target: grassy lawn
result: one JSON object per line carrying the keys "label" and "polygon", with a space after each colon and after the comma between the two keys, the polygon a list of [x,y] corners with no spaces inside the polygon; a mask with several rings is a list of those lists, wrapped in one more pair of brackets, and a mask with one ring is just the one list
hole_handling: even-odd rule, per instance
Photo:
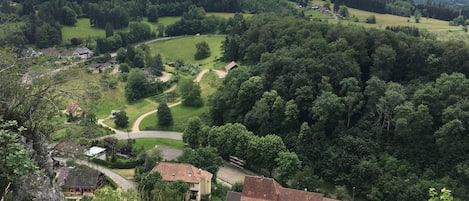
{"label": "grassy lawn", "polygon": [[161,130],[174,131],[183,132],[186,127],[188,119],[192,117],[199,116],[204,112],[208,110],[208,106],[206,106],[207,104],[206,103],[203,107],[197,108],[186,107],[181,105],[176,106],[171,108],[171,110],[173,118],[173,125],[169,127],[162,127],[158,125],[157,124],[157,118],[156,113],[149,116],[142,120],[140,127],[139,125],[140,130]]}
{"label": "grassy lawn", "polygon": [[106,30],[93,27],[91,27],[89,18],[80,18],[75,25],[76,26],[63,26],[62,31],[62,37],[63,41],[69,41],[71,38],[76,37],[84,38],[91,37],[105,37],[105,31]]}
{"label": "grassy lawn", "polygon": [[[202,65],[202,68],[212,68],[214,60],[221,57],[221,49],[222,41],[226,38],[223,36],[193,36],[191,37],[187,37],[174,39],[170,40],[160,41],[153,43],[149,44],[151,51],[152,55],[158,54],[162,54],[163,62],[181,60],[191,63],[196,63]],[[196,52],[195,44],[206,41],[209,45],[211,52],[211,56],[205,59],[201,60],[195,60],[194,56]]]}
{"label": "grassy lawn", "polygon": [[[96,28],[91,26],[89,18],[79,18],[74,26],[63,26],[62,31],[62,37],[63,41],[68,41],[74,37],[84,38],[91,37],[105,37],[105,30],[100,28]],[[160,20],[156,23],[150,22],[149,23],[147,18],[143,18],[142,22],[150,25],[151,29],[155,31],[158,23],[162,23],[166,26],[174,23],[182,17],[163,17],[158,19]],[[130,28],[126,27],[121,29],[113,30],[116,32],[128,32]]]}
{"label": "grassy lawn", "polygon": [[167,26],[173,24],[181,19],[181,16],[168,16],[166,17],[159,17],[158,19],[158,23],[160,23],[164,25],[165,26]]}
{"label": "grassy lawn", "polygon": [[135,139],[135,143],[132,145],[135,147],[143,147],[145,151],[150,150],[154,148],[158,145],[159,146],[164,146],[176,149],[180,149],[181,151],[184,147],[184,143],[182,141],[178,140],[163,138],[137,138],[139,139]]}
{"label": "grassy lawn", "polygon": [[133,168],[131,169],[112,169],[112,171],[116,173],[122,177],[128,180],[133,180],[134,178],[135,173],[135,169]]}
{"label": "grassy lawn", "polygon": [[199,83],[201,88],[202,94],[201,92],[201,97],[203,97],[205,101],[206,104],[207,102],[208,96],[209,96],[216,92],[217,88],[222,84],[222,79],[220,79],[216,73],[212,71],[208,71],[202,79],[200,83]]}

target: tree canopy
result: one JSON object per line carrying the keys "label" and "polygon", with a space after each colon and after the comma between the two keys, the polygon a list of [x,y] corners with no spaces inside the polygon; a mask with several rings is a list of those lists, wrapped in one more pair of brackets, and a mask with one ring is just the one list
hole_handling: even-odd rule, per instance
{"label": "tree canopy", "polygon": [[[307,188],[317,188],[321,179],[349,189],[356,187],[355,195],[370,200],[426,200],[431,183],[451,189],[454,196],[464,200],[468,197],[466,175],[469,138],[466,134],[466,119],[468,74],[464,60],[469,54],[469,46],[460,43],[436,41],[428,38],[359,27],[298,20],[293,18],[261,14],[246,20],[246,28],[229,32],[223,45],[225,57],[245,63],[249,66],[232,69],[210,101],[210,121],[216,126],[208,134],[208,145],[216,148],[223,158],[232,155],[244,158],[247,165],[267,170],[278,170],[280,180],[294,179],[293,183],[303,184],[302,178],[308,178],[312,183]],[[295,157],[287,151],[297,155],[302,166],[295,176],[287,174],[281,167],[297,164]],[[234,134],[225,129],[231,127],[241,127],[240,122],[244,128]],[[264,150],[264,145],[275,147],[275,154]],[[271,164],[265,161],[278,161]],[[300,189],[305,187],[292,185]]]}

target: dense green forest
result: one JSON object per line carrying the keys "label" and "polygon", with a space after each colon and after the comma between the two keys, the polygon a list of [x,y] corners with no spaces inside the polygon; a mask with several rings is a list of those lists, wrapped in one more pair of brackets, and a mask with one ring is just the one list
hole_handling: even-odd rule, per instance
{"label": "dense green forest", "polygon": [[[429,187],[444,187],[452,189],[457,199],[468,200],[469,138],[467,134],[469,110],[468,100],[469,73],[466,59],[469,55],[469,48],[462,42],[442,42],[414,37],[404,34],[352,26],[335,25],[318,22],[309,22],[289,17],[281,17],[267,14],[253,17],[248,21],[240,20],[237,27],[227,36],[223,46],[225,60],[236,60],[247,66],[231,71],[210,102],[210,120],[213,125],[223,125],[229,123],[241,123],[256,135],[266,137],[274,134],[281,137],[288,150],[296,153],[303,164],[303,171],[298,171],[294,181],[294,187],[313,189],[319,188],[317,183],[304,181],[325,181],[338,185],[345,185],[350,191],[354,186],[356,195],[367,200],[427,200]],[[248,154],[243,156],[238,147],[228,153],[247,159],[251,168],[270,170],[267,166],[260,165]]]}
{"label": "dense green forest", "polygon": [[[162,16],[182,16],[180,20],[166,28],[166,33],[158,33],[158,37],[200,33],[227,33],[223,46],[223,61],[237,61],[242,65],[231,71],[208,103],[210,111],[202,117],[191,119],[182,139],[203,156],[205,146],[225,159],[235,156],[245,159],[248,168],[276,178],[282,185],[324,193],[332,193],[328,186],[350,192],[363,200],[428,200],[430,188],[451,190],[456,200],[469,200],[469,77],[469,47],[462,41],[443,42],[419,37],[416,29],[395,33],[396,27],[382,30],[305,20],[295,14],[288,2],[280,0],[206,0],[168,0],[106,1],[24,0],[13,6],[2,0],[0,12],[0,47],[18,47],[12,51],[1,50],[0,69],[0,144],[11,145],[1,150],[3,154],[13,154],[1,167],[0,189],[7,189],[10,183],[24,175],[41,172],[53,179],[54,174],[47,159],[46,138],[53,128],[50,121],[57,109],[53,104],[60,95],[54,91],[64,80],[59,76],[53,78],[39,77],[30,85],[25,85],[19,78],[31,68],[42,64],[19,59],[13,54],[30,45],[40,48],[63,45],[61,27],[75,24],[80,17],[88,17],[93,27],[110,29],[108,37],[96,39],[96,52],[100,53],[118,50],[117,59],[139,67],[145,67],[144,56],[150,49],[144,45],[135,48],[130,44],[156,37],[149,24],[138,21],[145,17],[154,23]],[[457,10],[435,2],[418,6],[411,1],[355,0],[334,2],[380,13],[392,13],[405,16],[413,15],[416,9],[421,9],[423,16],[453,19]],[[163,87],[146,83],[142,71],[130,70],[128,86],[140,93],[126,93],[128,100],[136,100],[162,91]],[[206,12],[231,12],[264,13],[245,19],[240,13],[227,20],[206,16]],[[160,74],[164,68],[159,54],[150,61],[154,75]],[[20,138],[31,144],[34,154],[30,157]],[[126,28],[130,31],[113,34],[113,29]],[[197,161],[195,156],[186,161]],[[306,1],[294,1],[301,4]]]}
{"label": "dense green forest", "polygon": [[[43,48],[61,45],[70,41],[62,41],[61,26],[73,26],[79,18],[89,18],[90,24],[94,27],[109,30],[125,28],[131,24],[130,21],[140,21],[146,16],[150,22],[157,22],[159,17],[166,16],[180,16],[186,13],[190,13],[191,8],[197,7],[209,12],[237,12],[254,13],[267,12],[292,13],[292,7],[288,5],[287,0],[263,0],[259,1],[247,0],[218,1],[212,0],[208,1],[188,0],[166,1],[168,0],[154,0],[150,1],[146,0],[130,1],[123,0],[111,1],[102,1],[84,0],[76,1],[54,0],[49,1],[35,0],[26,0],[13,3],[10,1],[2,0],[0,6],[0,23],[7,23],[13,25],[4,28],[2,31],[0,45],[12,45],[20,47],[33,44],[39,48]],[[199,24],[202,19],[196,18],[191,18],[187,24],[185,17],[179,25],[189,26],[189,30],[184,30],[180,31],[178,25],[172,26],[169,30],[172,35],[193,34],[190,28],[196,26],[203,26],[196,31],[203,32],[213,32],[213,30],[205,28],[208,23]],[[128,36],[124,33],[120,33],[120,39],[111,39],[114,41],[122,41],[124,47],[129,43],[139,41],[132,36]],[[72,45],[78,45],[87,38],[77,38],[71,41]],[[212,19],[208,24],[212,29],[218,27],[216,19]],[[193,21],[200,22],[194,24]]]}

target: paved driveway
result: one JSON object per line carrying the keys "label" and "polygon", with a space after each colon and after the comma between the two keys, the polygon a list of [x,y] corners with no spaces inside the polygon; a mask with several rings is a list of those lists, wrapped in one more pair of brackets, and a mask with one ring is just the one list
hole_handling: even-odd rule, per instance
{"label": "paved driveway", "polygon": [[257,175],[252,172],[247,170],[236,167],[232,165],[225,161],[223,165],[224,166],[221,166],[217,174],[217,179],[222,181],[223,183],[232,185],[233,184],[237,182],[243,182],[245,176],[253,175]]}
{"label": "paved driveway", "polygon": [[114,137],[120,140],[125,139],[132,138],[130,139],[143,138],[165,138],[177,140],[182,140],[182,133],[177,132],[165,131],[141,131],[137,132],[121,133],[120,133],[112,135],[103,136],[100,138],[113,137]]}
{"label": "paved driveway", "polygon": [[164,146],[158,146],[157,149],[161,151],[163,159],[168,160],[166,161],[173,160],[174,160],[181,155],[182,155],[183,151],[181,150],[168,147]]}

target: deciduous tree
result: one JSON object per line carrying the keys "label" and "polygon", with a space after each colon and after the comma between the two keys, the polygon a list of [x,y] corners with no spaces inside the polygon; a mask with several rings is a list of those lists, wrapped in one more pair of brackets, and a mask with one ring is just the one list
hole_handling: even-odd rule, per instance
{"label": "deciduous tree", "polygon": [[171,111],[167,104],[163,102],[164,103],[160,103],[160,106],[159,104],[157,113],[158,121],[158,125],[163,126],[168,126],[172,125],[173,121],[173,119]]}
{"label": "deciduous tree", "polygon": [[122,128],[127,127],[129,122],[128,120],[128,116],[127,116],[125,111],[122,111],[118,112],[115,116],[115,122],[116,126]]}
{"label": "deciduous tree", "polygon": [[199,43],[198,44],[197,42],[196,47],[197,50],[194,56],[196,60],[199,60],[204,59],[210,56],[211,52],[210,53],[210,48],[207,42],[205,41]]}

